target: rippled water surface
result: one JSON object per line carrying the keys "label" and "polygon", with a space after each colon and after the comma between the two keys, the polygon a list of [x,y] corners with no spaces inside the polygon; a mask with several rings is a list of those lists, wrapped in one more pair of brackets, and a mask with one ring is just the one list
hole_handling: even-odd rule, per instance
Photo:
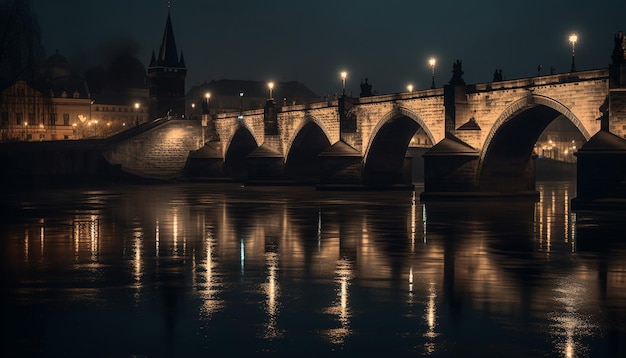
{"label": "rippled water surface", "polygon": [[626,240],[623,228],[624,212],[570,213],[569,203],[575,191],[573,182],[539,183],[541,202],[515,200],[503,201],[419,202],[420,186],[413,192],[319,192],[311,188],[279,187],[243,187],[237,184],[182,184],[18,192],[4,193],[0,234],[3,299],[2,304],[2,356],[143,357],[240,356],[468,356],[547,357],[626,356]]}

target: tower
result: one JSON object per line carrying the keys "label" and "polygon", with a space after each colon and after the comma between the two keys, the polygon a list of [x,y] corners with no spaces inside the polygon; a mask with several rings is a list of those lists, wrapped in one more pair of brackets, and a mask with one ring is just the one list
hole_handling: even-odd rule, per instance
{"label": "tower", "polygon": [[168,115],[173,116],[183,115],[185,112],[185,79],[187,71],[182,51],[179,59],[174,36],[169,7],[168,8],[168,14],[158,56],[156,58],[153,50],[151,58],[147,71],[149,83],[149,97],[150,101],[149,118],[154,119],[164,117]]}

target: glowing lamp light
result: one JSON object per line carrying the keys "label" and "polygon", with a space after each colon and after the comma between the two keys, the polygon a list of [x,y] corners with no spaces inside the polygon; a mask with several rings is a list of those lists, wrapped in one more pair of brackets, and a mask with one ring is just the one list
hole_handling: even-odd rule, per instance
{"label": "glowing lamp light", "polygon": [[435,78],[435,71],[436,59],[433,57],[432,57],[428,60],[428,64],[429,64],[431,68],[432,78],[431,85],[431,89],[434,89],[435,87],[434,76]]}
{"label": "glowing lamp light", "polygon": [[568,39],[572,46],[572,62],[570,72],[574,72],[576,71],[575,62],[575,45],[578,39],[578,38],[577,34],[573,33],[571,34],[570,34]]}

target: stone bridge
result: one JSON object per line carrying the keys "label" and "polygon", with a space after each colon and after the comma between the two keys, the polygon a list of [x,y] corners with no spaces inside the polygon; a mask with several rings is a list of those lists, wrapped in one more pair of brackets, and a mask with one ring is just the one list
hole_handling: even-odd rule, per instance
{"label": "stone bridge", "polygon": [[350,187],[363,188],[393,188],[411,186],[409,145],[411,140],[418,132],[435,145],[423,152],[424,194],[484,193],[517,194],[535,193],[534,145],[545,128],[560,115],[567,118],[587,140],[603,130],[620,142],[626,134],[626,65],[619,64],[605,69],[469,85],[462,81],[439,88],[377,96],[353,98],[344,95],[334,100],[320,103],[279,107],[273,100],[268,100],[264,109],[211,116],[205,113],[201,121],[171,120],[120,141],[105,153],[107,160],[126,171],[151,176],[193,176],[207,178],[232,178],[250,183],[291,183],[314,184],[323,189]]}

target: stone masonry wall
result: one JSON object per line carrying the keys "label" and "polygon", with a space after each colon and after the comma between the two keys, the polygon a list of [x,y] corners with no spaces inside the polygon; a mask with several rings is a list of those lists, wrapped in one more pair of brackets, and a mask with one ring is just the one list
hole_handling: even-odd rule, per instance
{"label": "stone masonry wall", "polygon": [[188,158],[189,152],[199,149],[201,145],[201,125],[200,121],[184,120],[171,120],[121,142],[111,144],[103,153],[108,162],[114,165],[119,165],[123,171],[143,177],[163,179],[173,178],[180,175]]}

